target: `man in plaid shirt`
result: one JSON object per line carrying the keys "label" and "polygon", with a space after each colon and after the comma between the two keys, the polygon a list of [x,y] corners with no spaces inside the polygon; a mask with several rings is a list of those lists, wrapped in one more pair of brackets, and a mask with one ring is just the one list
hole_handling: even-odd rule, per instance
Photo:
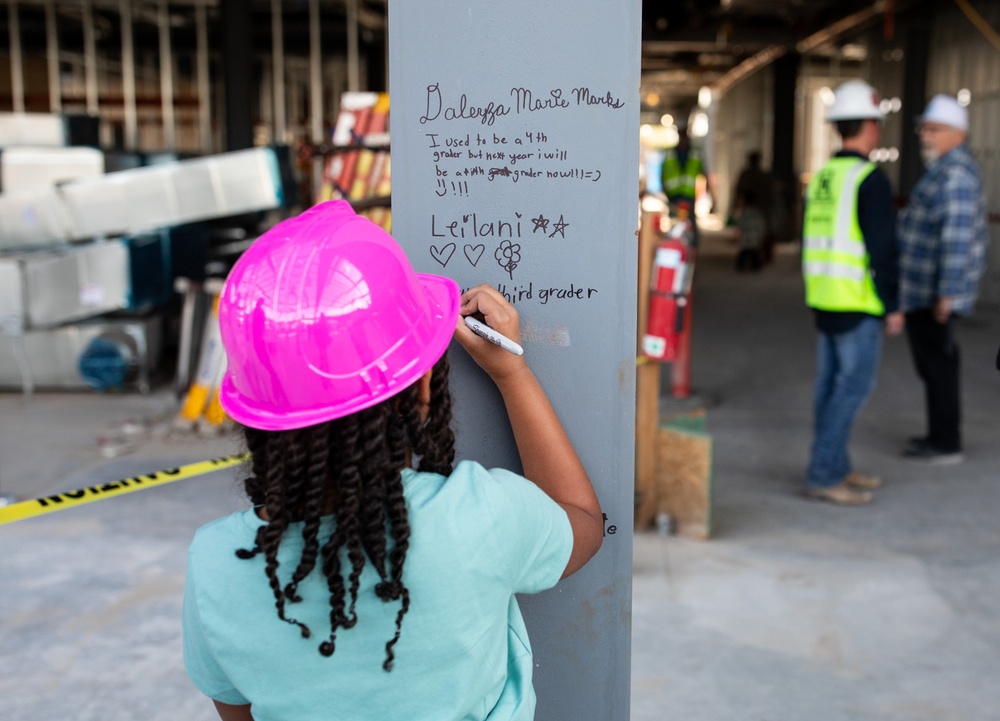
{"label": "man in plaid shirt", "polygon": [[949,96],[935,95],[920,120],[918,129],[926,171],[913,190],[907,207],[900,213],[897,228],[900,250],[900,306],[905,313],[907,334],[916,369],[925,387],[928,426],[926,436],[911,438],[904,452],[907,457],[932,463],[956,463],[962,461],[959,347],[955,338],[954,317],[972,312],[983,272],[988,238],[983,190],[978,166],[965,142],[968,125],[966,109]]}

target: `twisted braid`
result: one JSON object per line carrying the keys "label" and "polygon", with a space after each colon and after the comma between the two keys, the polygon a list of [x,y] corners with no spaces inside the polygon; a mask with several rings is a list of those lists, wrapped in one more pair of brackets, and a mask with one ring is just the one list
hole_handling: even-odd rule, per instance
{"label": "twisted braid", "polygon": [[361,573],[364,567],[365,559],[361,538],[360,510],[365,492],[365,477],[363,473],[366,448],[371,445],[368,441],[369,436],[381,437],[384,424],[384,407],[377,407],[357,413],[358,431],[354,454],[345,465],[345,473],[341,481],[339,501],[336,512],[339,526],[343,533],[343,545],[346,549],[351,569],[348,575],[348,590],[350,601],[344,624],[344,628],[351,628],[357,623],[357,616],[355,611]]}
{"label": "twisted braid", "polygon": [[[344,497],[355,496],[360,482],[357,465],[358,455],[359,418],[356,414],[342,419],[331,421],[329,425],[332,431],[335,426],[340,432],[340,448],[342,454],[336,501],[334,509],[337,519],[336,528],[327,542],[322,548],[323,563],[322,569],[327,581],[329,593],[330,612],[329,617],[331,628],[328,638],[319,647],[320,654],[330,656],[335,652],[336,633],[339,626],[348,626],[345,611],[345,586],[342,572],[339,552],[347,537],[347,530],[354,524],[342,515],[345,510]],[[348,501],[347,509],[353,502]]]}
{"label": "twisted braid", "polygon": [[277,572],[279,565],[277,554],[281,538],[289,523],[289,516],[286,511],[286,484],[279,481],[287,476],[285,459],[291,438],[283,437],[268,445],[266,449],[267,474],[264,507],[270,522],[257,530],[257,548],[262,548],[266,559],[265,572],[275,597],[279,619],[299,627],[303,638],[310,637],[310,631],[306,625],[293,618],[287,617],[285,607],[286,597],[282,591]]}
{"label": "twisted braid", "polygon": [[247,448],[251,455],[251,476],[244,481],[245,490],[253,506],[263,506],[266,484],[264,479],[268,466],[266,462],[266,448],[268,437],[266,432],[251,428],[245,426],[244,431]]}
{"label": "twisted braid", "polygon": [[[327,582],[330,633],[317,649],[324,657],[334,654],[338,629],[351,629],[358,621],[356,607],[364,565],[369,562],[380,579],[373,591],[382,602],[399,602],[393,637],[385,644],[384,670],[391,671],[395,657],[394,648],[401,635],[402,622],[411,605],[409,591],[403,582],[403,570],[410,543],[410,528],[401,472],[412,453],[419,456],[419,471],[451,474],[454,452],[447,359],[442,357],[433,369],[429,416],[422,420],[416,384],[373,407],[342,418],[300,430],[266,431],[244,428],[247,447],[253,456],[250,476],[244,482],[250,501],[266,513],[267,523],[257,530],[254,548],[237,550],[236,555],[244,560],[263,554],[267,580],[274,596],[279,619],[298,627],[303,637],[310,637],[310,628],[286,614],[286,603],[300,603],[299,586],[317,567]],[[292,523],[302,523],[303,548],[289,582],[282,588],[278,575],[278,551],[282,536]],[[327,540],[320,539],[321,518],[332,513],[337,521]],[[343,568],[342,551],[350,568]]]}
{"label": "twisted braid", "polygon": [[319,549],[318,536],[324,504],[329,488],[327,481],[329,448],[326,430],[322,425],[305,429],[305,444],[295,444],[301,452],[301,477],[308,480],[305,482],[303,512],[304,525],[302,533],[304,544],[299,563],[289,583],[284,589],[284,593],[291,602],[298,602],[302,600],[297,591],[299,583],[306,578],[315,566]]}
{"label": "twisted braid", "polygon": [[448,380],[450,368],[446,354],[435,365],[431,380],[431,394],[429,415],[423,432],[425,447],[418,470],[425,472],[432,472],[446,475],[451,473],[455,455],[454,445],[455,439],[454,432],[451,426],[452,412],[452,399]]}
{"label": "twisted braid", "polygon": [[396,628],[394,636],[386,645],[387,658],[382,667],[390,672],[394,656],[393,648],[400,637],[402,621],[409,607],[409,594],[402,582],[402,572],[409,544],[410,528],[407,517],[407,512],[401,479],[397,478],[390,486],[387,496],[387,511],[394,545],[390,554],[391,574],[389,580],[380,584],[381,588],[376,587],[376,594],[384,601],[402,599],[401,607],[396,618]]}

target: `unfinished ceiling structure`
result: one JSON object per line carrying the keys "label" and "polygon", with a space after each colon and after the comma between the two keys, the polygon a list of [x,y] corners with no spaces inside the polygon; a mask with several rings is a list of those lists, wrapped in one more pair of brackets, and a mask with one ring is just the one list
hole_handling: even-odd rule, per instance
{"label": "unfinished ceiling structure", "polygon": [[850,42],[852,35],[876,23],[881,23],[885,32],[892,33],[895,14],[910,3],[905,0],[717,0],[644,0],[642,16],[642,95],[644,122],[656,122],[662,113],[683,114],[696,104],[700,89],[709,87],[715,94],[723,93],[748,74],[764,68],[787,53],[833,58],[847,64],[863,61],[865,49]]}

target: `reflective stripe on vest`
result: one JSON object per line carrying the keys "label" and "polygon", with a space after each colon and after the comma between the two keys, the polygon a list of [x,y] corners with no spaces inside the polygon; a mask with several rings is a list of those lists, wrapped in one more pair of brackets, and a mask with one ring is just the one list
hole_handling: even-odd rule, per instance
{"label": "reflective stripe on vest", "polygon": [[684,197],[693,198],[695,194],[697,177],[702,174],[702,161],[699,153],[693,149],[689,149],[687,161],[684,167],[681,167],[676,149],[668,150],[663,165],[661,176],[664,191],[669,197],[673,195]]}
{"label": "reflective stripe on vest", "polygon": [[849,157],[831,159],[811,180],[808,188],[803,237],[803,271],[805,279],[807,306],[821,310],[846,312],[854,311],[878,315],[884,314],[884,306],[876,291],[871,275],[869,257],[858,221],[857,210],[858,189],[863,181],[876,167],[874,163]]}

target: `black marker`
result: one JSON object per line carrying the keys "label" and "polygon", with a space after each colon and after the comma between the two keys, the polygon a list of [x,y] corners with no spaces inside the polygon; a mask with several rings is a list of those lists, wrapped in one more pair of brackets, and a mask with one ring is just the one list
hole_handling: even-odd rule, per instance
{"label": "black marker", "polygon": [[467,326],[476,334],[485,339],[518,356],[523,355],[523,348],[518,344],[492,328],[470,316],[465,316],[464,320]]}

